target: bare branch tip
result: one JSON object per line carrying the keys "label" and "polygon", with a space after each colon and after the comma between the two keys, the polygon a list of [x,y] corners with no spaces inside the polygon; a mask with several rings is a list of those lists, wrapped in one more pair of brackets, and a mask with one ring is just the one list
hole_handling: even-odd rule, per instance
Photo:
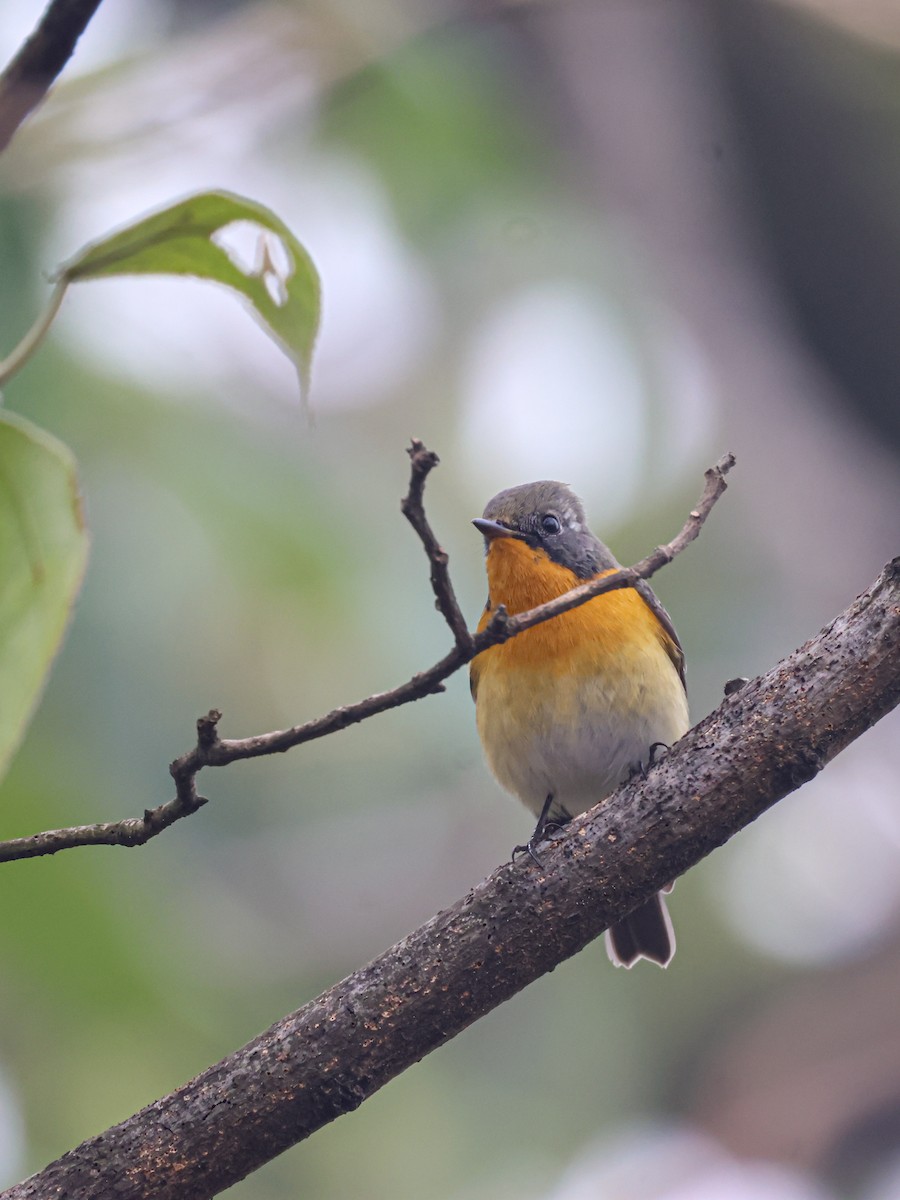
{"label": "bare branch tip", "polygon": [[419,438],[411,438],[406,451],[412,461],[413,472],[425,475],[438,465],[440,460],[436,452],[429,450]]}
{"label": "bare branch tip", "polygon": [[492,635],[504,634],[508,628],[510,621],[510,617],[505,606],[501,604],[494,609],[489,620],[485,631]]}
{"label": "bare branch tip", "polygon": [[197,720],[197,727],[198,747],[207,751],[219,741],[217,726],[222,717],[222,713],[216,709],[211,709],[206,715]]}

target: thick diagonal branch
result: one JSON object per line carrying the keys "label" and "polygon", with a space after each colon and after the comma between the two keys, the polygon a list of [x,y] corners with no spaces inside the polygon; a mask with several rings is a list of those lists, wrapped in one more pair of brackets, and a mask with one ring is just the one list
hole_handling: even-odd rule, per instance
{"label": "thick diagonal branch", "polygon": [[72,1151],[32,1178],[3,1193],[4,1200],[48,1200],[65,1195],[114,1195],[120,1200],[207,1200],[331,1120],[353,1109],[385,1083],[570,955],[822,769],[837,753],[900,702],[900,559],[895,559],[866,593],[813,639],[763,676],[747,683],[675,746],[644,782],[637,779],[573,822],[553,845],[543,851],[541,872],[528,859],[502,868],[406,939],[175,1092]]}

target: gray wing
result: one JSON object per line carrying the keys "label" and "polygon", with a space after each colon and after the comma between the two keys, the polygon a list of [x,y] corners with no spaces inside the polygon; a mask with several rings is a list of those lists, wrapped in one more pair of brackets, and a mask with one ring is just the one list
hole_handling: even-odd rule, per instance
{"label": "gray wing", "polygon": [[641,580],[636,585],[636,589],[644,601],[658,619],[666,635],[665,648],[677,671],[683,686],[687,692],[685,673],[685,655],[672,621],[668,613],[646,581]]}

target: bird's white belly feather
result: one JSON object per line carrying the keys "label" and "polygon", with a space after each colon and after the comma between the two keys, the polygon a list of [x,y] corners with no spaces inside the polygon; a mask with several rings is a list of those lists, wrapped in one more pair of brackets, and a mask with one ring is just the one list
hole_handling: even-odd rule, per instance
{"label": "bird's white belly feather", "polygon": [[535,815],[539,815],[548,795],[571,816],[578,815],[604,798],[629,776],[631,769],[648,762],[650,747],[656,741],[670,746],[689,728],[685,693],[673,665],[667,661],[653,663],[651,688],[643,682],[640,671],[619,681],[600,675],[551,677],[526,670],[497,674],[486,670],[477,690],[477,720],[490,765],[500,784],[518,797]]}

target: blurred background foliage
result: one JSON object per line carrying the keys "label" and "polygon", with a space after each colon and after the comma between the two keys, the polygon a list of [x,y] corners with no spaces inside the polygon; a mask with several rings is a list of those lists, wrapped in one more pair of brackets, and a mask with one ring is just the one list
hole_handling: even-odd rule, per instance
{"label": "blurred background foliage", "polygon": [[[400,681],[443,654],[449,638],[433,608],[423,553],[399,513],[410,434],[441,453],[428,504],[473,624],[484,598],[480,540],[467,523],[497,489],[535,477],[563,478],[585,497],[595,529],[629,562],[675,532],[698,492],[702,470],[726,448],[739,457],[731,489],[698,543],[657,579],[686,647],[694,717],[716,706],[725,678],[762,671],[843,608],[900,548],[900,296],[900,12],[891,0],[441,3],[436,0],[223,3],[132,2],[102,6],[61,86],[0,161],[0,346],[11,348],[45,299],[44,275],[88,238],[198,188],[225,187],[269,204],[308,246],[323,276],[324,322],[307,421],[291,369],[226,293],[186,281],[97,282],[68,297],[49,344],[8,389],[5,403],[68,442],[79,462],[93,544],[86,583],[40,710],[2,791],[2,837],[138,813],[170,795],[166,764],[190,745],[195,717],[217,705],[226,736],[279,728]],[[670,971],[613,972],[600,948],[587,950],[321,1133],[231,1190],[243,1198],[623,1199],[900,1197],[900,834],[893,716],[874,729],[815,781],[680,881],[672,902],[680,947]],[[200,777],[210,806],[140,850],[88,849],[0,869],[0,1184],[13,1181],[177,1085],[399,938],[494,867],[528,831],[528,815],[500,793],[482,765],[465,678],[446,693],[287,755]],[[39,4],[9,0],[0,13],[0,42],[8,58],[37,18]]]}

